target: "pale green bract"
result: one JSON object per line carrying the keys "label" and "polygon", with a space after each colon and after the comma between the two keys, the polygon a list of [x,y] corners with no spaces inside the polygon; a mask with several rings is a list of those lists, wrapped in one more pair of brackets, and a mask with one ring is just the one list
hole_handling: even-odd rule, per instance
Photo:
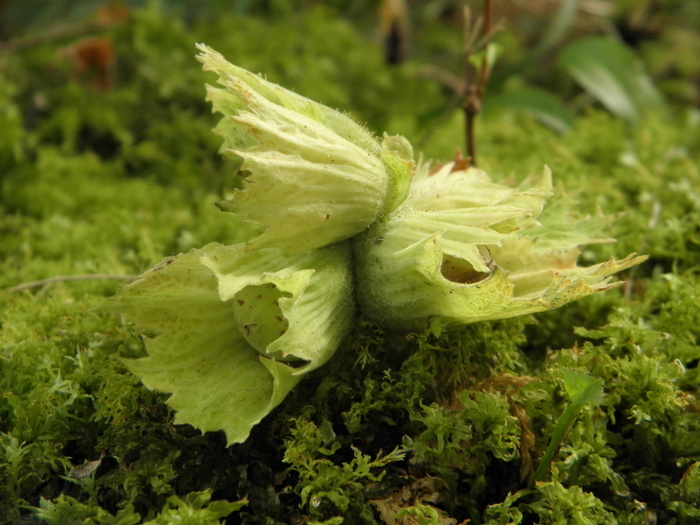
{"label": "pale green bract", "polygon": [[172,394],[167,403],[177,411],[174,423],[188,423],[203,431],[225,430],[229,443],[242,442],[247,438],[252,427],[277,406],[305,374],[325,363],[332,355],[351,326],[354,311],[347,242],[308,253],[289,257],[273,247],[250,253],[243,244],[228,246],[215,244],[167,259],[124,288],[108,307],[120,311],[140,326],[159,335],[145,340],[149,357],[127,361],[127,366],[149,388]]}
{"label": "pale green bract", "polygon": [[[415,170],[411,145],[401,136],[385,136],[380,141],[346,115],[284,89],[229,63],[212,49],[199,44],[199,60],[218,75],[220,87],[207,87],[214,110],[225,115],[214,130],[224,138],[222,152],[237,160],[244,184],[231,201],[219,204],[252,229],[245,242],[231,245],[213,244],[164,260],[114,297],[107,308],[121,312],[145,330],[147,357],[126,362],[147,387],[171,394],[167,402],[176,410],[175,423],[190,424],[203,431],[224,430],[229,444],[243,442],[256,424],[283,400],[304,375],[329,361],[353,326],[356,302],[363,314],[391,327],[406,329],[440,328],[548,310],[615,285],[609,276],[644,260],[634,255],[585,268],[575,264],[582,245],[609,240],[599,235],[605,221],[599,216],[585,220],[572,219],[567,210],[568,202],[553,190],[549,171],[516,187],[495,183],[477,169],[456,169],[452,162],[431,175],[426,164]],[[553,198],[555,204],[542,212],[546,199]]]}
{"label": "pale green bract", "polygon": [[222,154],[241,160],[240,174],[244,176],[244,188],[235,192],[233,199],[219,204],[221,209],[234,213],[242,220],[259,226],[261,234],[249,242],[251,247],[273,245],[289,251],[306,251],[347,239],[363,231],[382,214],[389,212],[405,198],[413,171],[412,148],[403,137],[385,137],[380,141],[349,117],[280,87],[229,63],[218,53],[203,45],[198,45],[201,53],[198,57],[205,69],[217,73],[222,88],[208,86],[208,97],[215,111],[225,115],[214,130],[223,137]]}
{"label": "pale green bract", "polygon": [[476,169],[452,171],[455,165],[451,163],[429,176],[426,168],[420,170],[406,201],[383,220],[377,222],[354,240],[358,300],[364,313],[388,325],[406,329],[422,329],[429,324],[447,326],[506,318],[553,309],[595,292],[619,285],[609,281],[611,275],[643,261],[644,257],[631,256],[619,261],[613,260],[587,268],[576,266],[581,244],[610,241],[584,234],[562,233],[562,229],[574,226],[571,222],[559,224],[556,216],[549,225],[537,221],[547,198],[552,196],[551,174],[548,168],[536,182],[526,181],[518,188],[493,183],[485,173]]}

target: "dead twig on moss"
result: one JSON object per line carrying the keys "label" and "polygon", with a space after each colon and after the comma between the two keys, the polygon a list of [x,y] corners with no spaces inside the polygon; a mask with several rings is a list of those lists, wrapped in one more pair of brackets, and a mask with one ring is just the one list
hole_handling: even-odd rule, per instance
{"label": "dead twig on moss", "polygon": [[76,275],[58,276],[20,284],[6,289],[6,291],[13,292],[17,292],[39,287],[50,285],[58,282],[77,281],[102,280],[115,280],[130,281],[134,280],[138,277],[134,275],[121,275],[99,274],[84,274],[80,275]]}

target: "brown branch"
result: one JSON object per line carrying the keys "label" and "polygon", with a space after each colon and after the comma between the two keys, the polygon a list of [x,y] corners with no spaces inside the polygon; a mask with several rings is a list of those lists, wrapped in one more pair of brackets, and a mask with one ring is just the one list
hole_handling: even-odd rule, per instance
{"label": "brown branch", "polygon": [[[490,69],[488,63],[488,54],[486,48],[488,41],[491,37],[493,32],[492,0],[484,0],[484,16],[477,21],[472,29],[469,14],[465,9],[465,25],[466,29],[465,38],[465,98],[462,106],[465,116],[465,132],[466,150],[472,165],[477,166],[476,125],[476,117],[480,113],[487,82],[490,75]],[[469,59],[474,52],[481,49],[485,50],[481,65],[477,70],[471,63]],[[482,33],[482,38],[480,42],[476,42],[476,35],[480,29]]]}
{"label": "brown branch", "polygon": [[465,135],[467,156],[470,160],[471,165],[476,166],[476,138],[475,140],[476,117],[480,111],[481,107],[480,98],[477,89],[474,85],[468,85],[466,95],[463,107],[465,114]]}
{"label": "brown branch", "polygon": [[6,289],[6,291],[12,292],[16,292],[52,284],[57,282],[76,281],[101,280],[115,280],[130,281],[134,280],[139,276],[129,275],[90,274],[85,274],[83,275],[79,275],[57,276],[36,281],[24,283]]}

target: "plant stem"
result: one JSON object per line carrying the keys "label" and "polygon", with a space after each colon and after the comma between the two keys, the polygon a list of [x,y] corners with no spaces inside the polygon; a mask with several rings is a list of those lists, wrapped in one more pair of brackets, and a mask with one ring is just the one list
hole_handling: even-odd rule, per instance
{"label": "plant stem", "polygon": [[530,489],[534,486],[537,481],[542,481],[554,457],[565,438],[569,430],[584,407],[588,404],[599,405],[602,399],[603,380],[599,378],[595,379],[579,373],[570,371],[563,377],[565,387],[570,396],[570,400],[565,409],[558,419],[550,439],[549,445],[541,458],[538,466],[530,481]]}
{"label": "plant stem", "polygon": [[470,160],[471,165],[476,166],[477,162],[475,132],[476,117],[480,110],[480,101],[476,91],[475,86],[469,84],[463,107],[465,114],[465,127],[466,149],[467,155]]}
{"label": "plant stem", "polygon": [[[480,68],[475,72],[475,67],[470,64],[469,58],[474,51],[473,44],[468,43],[465,50],[466,59],[465,74],[465,98],[462,106],[465,114],[465,130],[466,150],[473,166],[477,166],[476,127],[476,118],[481,110],[481,103],[490,73],[488,62],[488,53],[484,49],[484,54]],[[482,31],[484,41],[491,35],[493,24],[492,7],[492,0],[484,0],[484,13]],[[467,42],[472,42],[473,38],[469,38]]]}
{"label": "plant stem", "polygon": [[131,281],[137,278],[137,276],[131,275],[120,275],[98,274],[85,274],[83,275],[79,275],[57,276],[40,280],[20,284],[10,288],[6,289],[6,291],[13,292],[17,292],[33,288],[44,286],[58,282],[71,281],[104,280],[110,279],[115,280]]}
{"label": "plant stem", "polygon": [[537,469],[531,479],[530,487],[534,486],[535,482],[543,480],[546,472],[548,468],[565,437],[568,430],[574,422],[578,414],[582,408],[582,405],[577,405],[570,403],[559,418],[553,432],[548,446],[544,454],[540,459]]}

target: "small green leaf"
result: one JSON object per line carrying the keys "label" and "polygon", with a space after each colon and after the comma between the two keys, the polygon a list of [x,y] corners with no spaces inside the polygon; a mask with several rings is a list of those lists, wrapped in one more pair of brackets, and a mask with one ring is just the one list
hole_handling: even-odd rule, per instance
{"label": "small green leaf", "polygon": [[601,378],[593,379],[588,375],[565,368],[561,368],[561,373],[565,389],[570,400],[563,413],[559,416],[548,446],[531,481],[535,482],[542,480],[545,472],[564,439],[569,429],[586,403],[601,404],[603,382]]}
{"label": "small green leaf", "polygon": [[700,462],[695,462],[684,473],[679,484],[680,493],[683,498],[689,501],[695,500],[696,502],[700,496]]}
{"label": "small green leaf", "polygon": [[585,89],[594,96],[611,112],[630,121],[635,121],[646,111],[663,107],[663,99],[652,83],[640,59],[628,48],[621,43],[605,37],[590,37],[575,41],[566,47],[559,56],[558,63]]}
{"label": "small green leaf", "polygon": [[503,46],[492,42],[487,45],[483,50],[470,56],[469,59],[470,63],[478,70],[481,68],[485,58],[487,67],[492,70],[503,51]]}
{"label": "small green leaf", "polygon": [[603,382],[601,378],[595,379],[585,374],[564,367],[561,371],[564,387],[573,405],[582,405],[586,403],[600,404],[602,400],[602,392]]}
{"label": "small green leaf", "polygon": [[568,131],[573,125],[573,119],[570,112],[556,96],[542,89],[531,87],[525,87],[515,91],[503,93],[490,97],[484,105],[483,113],[504,110],[513,110],[526,112],[550,128],[560,133]]}

